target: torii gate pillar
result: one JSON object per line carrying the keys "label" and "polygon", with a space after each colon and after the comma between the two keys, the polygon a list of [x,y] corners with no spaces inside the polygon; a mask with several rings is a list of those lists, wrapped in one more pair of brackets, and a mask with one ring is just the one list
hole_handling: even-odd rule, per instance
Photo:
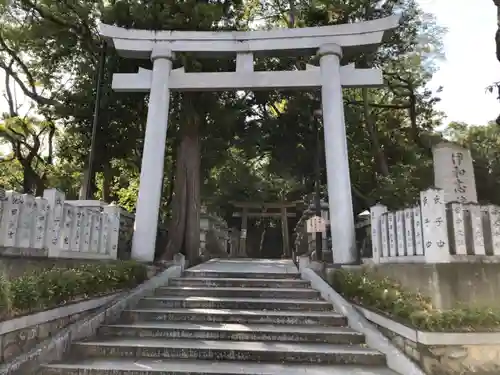
{"label": "torii gate pillar", "polygon": [[321,93],[323,119],[328,193],[330,212],[330,227],[332,240],[334,262],[342,264],[353,263],[357,258],[357,250],[355,246],[355,234],[349,164],[346,132],[340,70],[340,60],[342,56],[342,48],[336,44],[322,45],[319,50],[321,75],[323,83]]}
{"label": "torii gate pillar", "polygon": [[151,86],[141,168],[139,191],[134,224],[134,232],[132,244],[132,258],[139,261],[150,262],[154,261],[154,252],[157,234],[159,209],[161,201],[162,188],[163,184],[164,163],[170,99],[169,78],[172,66],[172,51],[158,46],[153,49],[151,56],[153,63]]}

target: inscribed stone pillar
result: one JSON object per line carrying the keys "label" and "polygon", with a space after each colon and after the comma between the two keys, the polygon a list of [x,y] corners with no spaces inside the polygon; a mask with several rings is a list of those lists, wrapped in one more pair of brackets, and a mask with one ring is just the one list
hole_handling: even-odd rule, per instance
{"label": "inscribed stone pillar", "polygon": [[[111,259],[118,259],[118,245],[119,239],[120,219],[121,211],[122,209],[118,206],[112,204],[104,207],[104,213],[108,214],[109,226],[107,245],[108,247],[106,253],[109,253]],[[154,249],[153,251],[153,257],[154,255]]]}
{"label": "inscribed stone pillar", "polygon": [[46,243],[49,253],[49,257],[58,257],[60,250],[60,239],[63,232],[64,224],[64,206],[65,194],[55,189],[45,189],[43,195],[43,196],[47,201],[48,206]]}
{"label": "inscribed stone pillar", "polygon": [[424,252],[426,263],[446,263],[450,262],[450,254],[446,208],[444,201],[444,192],[440,189],[429,189],[421,193],[420,203],[423,223],[423,234]]}
{"label": "inscribed stone pillar", "polygon": [[435,187],[444,190],[445,203],[453,202],[468,203],[477,203],[477,196],[472,157],[469,150],[450,142],[443,142],[433,147],[434,173],[434,183]]}
{"label": "inscribed stone pillar", "polygon": [[131,258],[139,261],[150,262],[154,260],[155,247],[157,234],[159,210],[162,190],[165,147],[168,123],[170,93],[169,86],[169,78],[172,66],[172,54],[170,50],[160,45],[154,47],[151,56],[153,63],[153,68],[151,80],[151,86],[141,168],[140,182],[134,227],[134,231]]}
{"label": "inscribed stone pillar", "polygon": [[357,256],[355,241],[355,232],[348,155],[340,71],[340,59],[342,55],[342,48],[335,44],[329,44],[320,47],[318,53],[320,57],[320,68],[323,85],[321,89],[326,163],[330,217],[330,225],[333,247],[333,262],[339,264],[351,264],[356,262]]}
{"label": "inscribed stone pillar", "polygon": [[381,219],[382,215],[387,212],[387,207],[378,203],[377,205],[370,207],[371,221],[372,259],[374,263],[378,264],[382,255],[382,240]]}

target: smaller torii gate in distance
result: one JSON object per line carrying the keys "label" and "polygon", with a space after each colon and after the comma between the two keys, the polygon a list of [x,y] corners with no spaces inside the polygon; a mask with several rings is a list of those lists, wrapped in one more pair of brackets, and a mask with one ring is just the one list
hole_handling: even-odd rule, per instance
{"label": "smaller torii gate in distance", "polygon": [[288,222],[288,218],[296,216],[296,213],[288,212],[288,209],[296,207],[302,201],[297,201],[295,202],[230,202],[234,207],[240,210],[240,212],[234,212],[232,217],[241,217],[241,223],[239,243],[239,253],[246,254],[246,243],[249,218],[265,218],[272,217],[279,218],[281,223],[283,256],[291,257],[290,236]]}
{"label": "smaller torii gate in distance", "polygon": [[[375,69],[357,69],[352,65],[341,66],[342,58],[375,51],[389,31],[399,27],[400,16],[396,15],[386,18],[350,24],[316,27],[251,31],[161,31],[128,29],[104,24],[100,24],[100,33],[124,57],[150,59],[154,62],[152,70],[139,68],[138,73],[114,73],[112,86],[115,91],[150,92],[132,248],[132,258],[141,261],[152,262],[154,257],[158,216],[162,192],[165,146],[168,125],[170,90],[186,91],[303,89],[308,90],[321,89],[331,233],[334,242],[333,255],[335,263],[348,264],[355,262],[357,257],[346,132],[343,106],[342,87],[377,87],[383,85],[382,71]],[[223,57],[236,58],[236,72],[186,72],[184,68],[172,69],[172,63],[178,53],[188,53],[194,56],[219,58]],[[254,56],[308,56],[319,55],[319,66],[308,65],[306,70],[284,71],[254,71]]]}

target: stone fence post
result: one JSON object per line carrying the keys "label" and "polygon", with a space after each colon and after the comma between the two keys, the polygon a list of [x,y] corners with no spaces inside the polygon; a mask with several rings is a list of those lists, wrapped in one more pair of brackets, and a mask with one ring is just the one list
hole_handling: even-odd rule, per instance
{"label": "stone fence post", "polygon": [[423,224],[423,236],[424,252],[426,263],[448,263],[451,261],[446,210],[444,190],[431,188],[425,191],[421,192],[420,204]]}

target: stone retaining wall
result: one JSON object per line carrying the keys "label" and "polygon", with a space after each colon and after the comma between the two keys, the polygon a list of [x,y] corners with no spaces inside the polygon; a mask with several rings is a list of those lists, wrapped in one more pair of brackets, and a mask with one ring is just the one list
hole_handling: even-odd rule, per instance
{"label": "stone retaining wall", "polygon": [[476,256],[465,256],[460,263],[426,264],[388,264],[366,265],[362,268],[378,277],[387,277],[398,282],[407,290],[421,293],[431,298],[434,305],[440,309],[451,309],[459,305],[464,305],[478,307],[491,307],[500,308],[500,270],[500,258],[490,256],[487,264],[485,259],[481,259]]}
{"label": "stone retaining wall", "polygon": [[[103,322],[110,323],[116,321],[121,314],[125,309],[135,305],[138,301],[147,295],[151,295],[155,289],[160,286],[165,285],[170,277],[179,277],[184,269],[186,264],[184,258],[181,254],[177,254],[174,258],[174,265],[161,272],[129,292],[125,292],[113,299],[108,303],[102,305],[93,312],[89,312],[87,316],[82,317],[48,338],[43,340],[29,351],[24,353],[9,361],[4,361],[0,362],[0,375],[23,375],[37,372],[41,364],[60,360],[70,347],[72,341],[81,340],[96,334],[97,330]],[[168,263],[163,266],[168,267]]]}
{"label": "stone retaining wall", "polygon": [[98,308],[108,303],[120,294],[115,294],[71,304],[53,309],[0,322],[0,362],[3,363],[8,361],[23,353],[27,352],[33,348],[42,341],[54,335],[67,326],[91,314]]}
{"label": "stone retaining wall", "polygon": [[428,332],[418,331],[363,308],[358,308],[362,314],[384,334],[392,343],[420,366],[428,375],[498,375],[500,371],[500,332],[484,333],[462,333]]}

